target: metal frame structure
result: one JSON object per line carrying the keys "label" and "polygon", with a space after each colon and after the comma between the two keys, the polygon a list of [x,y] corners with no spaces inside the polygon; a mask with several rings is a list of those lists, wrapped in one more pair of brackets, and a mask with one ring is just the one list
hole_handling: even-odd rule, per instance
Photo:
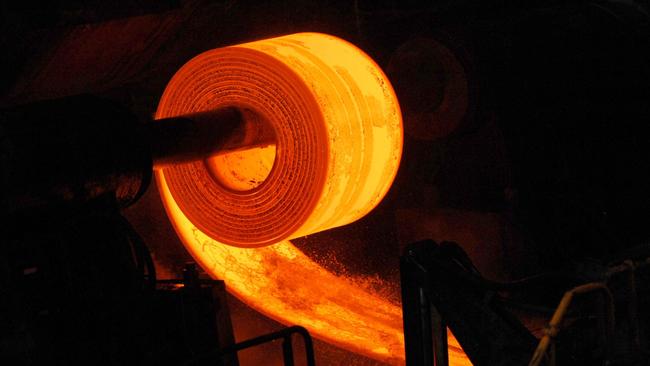
{"label": "metal frame structure", "polygon": [[280,339],[282,339],[283,360],[284,366],[295,366],[292,342],[292,335],[297,334],[301,336],[305,345],[306,361],[307,366],[315,366],[315,359],[312,339],[309,333],[304,327],[298,326],[292,326],[279,331],[267,334],[243,341],[221,349],[198,356],[185,363],[186,366],[205,365],[211,361],[215,361],[219,362],[223,356],[235,354],[242,350]]}

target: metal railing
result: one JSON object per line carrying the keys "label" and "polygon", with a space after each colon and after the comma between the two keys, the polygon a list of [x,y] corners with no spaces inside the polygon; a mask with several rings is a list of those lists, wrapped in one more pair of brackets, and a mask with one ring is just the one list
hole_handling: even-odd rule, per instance
{"label": "metal railing", "polygon": [[292,341],[292,335],[297,334],[303,338],[305,349],[306,362],[307,366],[315,366],[315,361],[312,338],[307,330],[300,326],[291,326],[280,331],[271,333],[240,342],[223,348],[219,350],[212,351],[198,356],[186,362],[185,365],[203,365],[207,362],[212,361],[219,361],[223,356],[233,354],[245,349],[253,347],[276,340],[282,339],[283,361],[285,366],[294,366],[295,364]]}

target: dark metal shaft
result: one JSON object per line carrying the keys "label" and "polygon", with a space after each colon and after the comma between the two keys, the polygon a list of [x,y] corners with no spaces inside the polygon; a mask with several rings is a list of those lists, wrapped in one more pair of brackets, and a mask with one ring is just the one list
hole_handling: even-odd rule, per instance
{"label": "dark metal shaft", "polygon": [[275,140],[272,127],[257,114],[251,111],[228,107],[219,109],[152,121],[146,125],[146,132],[148,136],[155,168],[160,168],[171,165],[185,163],[203,159],[211,156],[234,151],[273,144]]}

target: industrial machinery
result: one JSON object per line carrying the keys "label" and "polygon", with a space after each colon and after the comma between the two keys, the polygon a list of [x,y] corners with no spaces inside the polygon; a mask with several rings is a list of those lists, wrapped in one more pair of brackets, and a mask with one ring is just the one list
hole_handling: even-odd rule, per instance
{"label": "industrial machinery", "polygon": [[[648,259],[642,255],[583,272],[549,272],[507,283],[485,280],[457,243],[427,241],[410,245],[401,260],[402,294],[407,365],[450,365],[446,326],[455,334],[474,365],[528,365],[580,363],[625,365],[634,364],[642,365],[648,361],[647,337],[642,330],[647,323],[647,311],[641,309],[647,300],[647,289],[642,285],[637,285],[637,278],[644,281],[648,274]],[[532,314],[549,318],[539,340],[522,324],[522,318],[530,321]],[[564,291],[556,310],[548,301]],[[547,298],[537,298],[540,291],[546,291]]]}
{"label": "industrial machinery", "polygon": [[648,365],[650,309],[648,194],[647,98],[650,93],[650,21],[647,1],[537,1],[521,4],[493,1],[357,1],[339,4],[299,0],[271,2],[211,1],[59,1],[37,6],[29,1],[11,1],[1,8],[0,177],[0,364],[23,365],[259,365],[296,364],[353,365]]}
{"label": "industrial machinery", "polygon": [[[194,239],[199,233],[219,242],[210,246],[261,247],[354,221],[372,209],[384,197],[398,169],[402,143],[401,114],[391,86],[379,68],[362,51],[337,38],[322,34],[304,33],[210,51],[191,60],[174,76],[162,98],[155,121],[140,123],[127,109],[92,96],[71,97],[7,109],[3,115],[3,138],[6,142],[3,176],[3,213],[7,218],[9,236],[19,248],[25,246],[23,223],[41,220],[53,226],[55,217],[62,220],[59,226],[95,230],[89,216],[110,229],[113,224],[122,228],[124,236],[115,238],[121,246],[121,258],[99,255],[107,267],[102,275],[130,273],[131,280],[132,294],[115,293],[102,305],[111,317],[113,307],[129,309],[130,296],[158,303],[156,271],[145,245],[118,210],[134,202],[147,188],[154,168],[171,220],[199,263],[206,269],[215,268],[214,252],[205,251],[206,244]],[[216,328],[226,335],[201,334],[185,336],[189,353],[204,360],[209,348],[232,346],[233,339],[227,314]],[[154,364],[175,359],[169,355],[151,353],[165,343],[138,345],[128,353],[119,341],[116,354],[107,349],[108,357]],[[53,340],[44,339],[31,349],[10,352],[9,361],[30,360],[34,355],[59,362],[92,362],[95,350],[68,361],[57,346],[51,355],[40,349]],[[296,311],[286,312],[287,301],[280,300],[276,309],[271,308],[272,299],[264,299],[265,310],[281,320],[292,321]],[[186,276],[181,293],[182,319],[186,319],[187,300],[184,294],[199,290],[196,273]],[[74,306],[65,303],[58,308],[34,309],[38,314],[56,312],[67,314],[55,322],[62,329]],[[44,265],[35,260],[23,274],[43,273],[51,281],[58,276],[43,271]],[[226,275],[230,289],[244,298],[251,298],[244,283],[239,285]],[[203,328],[211,329],[210,323],[195,319],[185,333]],[[40,246],[59,230],[48,229],[32,244]],[[92,242],[93,237],[67,238],[65,230],[61,241]],[[31,316],[16,327],[27,328],[32,337]],[[120,283],[102,276],[97,289],[103,294],[104,282]],[[66,256],[53,266],[74,266]],[[96,205],[110,216],[95,217]],[[100,329],[95,340],[92,335],[83,336],[103,344]],[[142,322],[136,322],[134,332],[145,332]],[[108,240],[105,251],[119,245]],[[43,169],[33,169],[44,156]],[[87,249],[100,254],[99,249],[91,244]],[[237,272],[236,262],[226,270]],[[224,308],[223,298],[213,306]],[[110,264],[117,259],[125,268]],[[185,236],[186,230],[193,230],[193,236]],[[9,311],[8,316],[24,319]],[[94,269],[98,263],[88,263]]]}

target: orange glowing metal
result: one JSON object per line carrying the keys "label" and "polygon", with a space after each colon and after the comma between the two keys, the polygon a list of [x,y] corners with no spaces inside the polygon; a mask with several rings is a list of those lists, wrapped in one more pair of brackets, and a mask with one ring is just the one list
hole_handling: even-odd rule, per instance
{"label": "orange glowing metal", "polygon": [[[195,259],[213,276],[225,280],[231,292],[259,311],[283,323],[304,325],[318,337],[346,348],[392,364],[403,364],[404,350],[400,307],[357,285],[352,279],[333,275],[308,258],[287,240],[353,222],[373,209],[387,192],[396,174],[402,149],[402,127],[399,107],[390,83],[372,60],[353,45],[332,36],[313,33],[302,33],[204,52],[190,61],[171,79],[161,100],[156,116],[162,118],[204,111],[224,106],[234,106],[273,129],[275,144],[229,153],[198,162],[169,167],[156,172],[157,181],[166,209],[177,232]],[[451,337],[450,358],[453,365],[471,364]]]}

